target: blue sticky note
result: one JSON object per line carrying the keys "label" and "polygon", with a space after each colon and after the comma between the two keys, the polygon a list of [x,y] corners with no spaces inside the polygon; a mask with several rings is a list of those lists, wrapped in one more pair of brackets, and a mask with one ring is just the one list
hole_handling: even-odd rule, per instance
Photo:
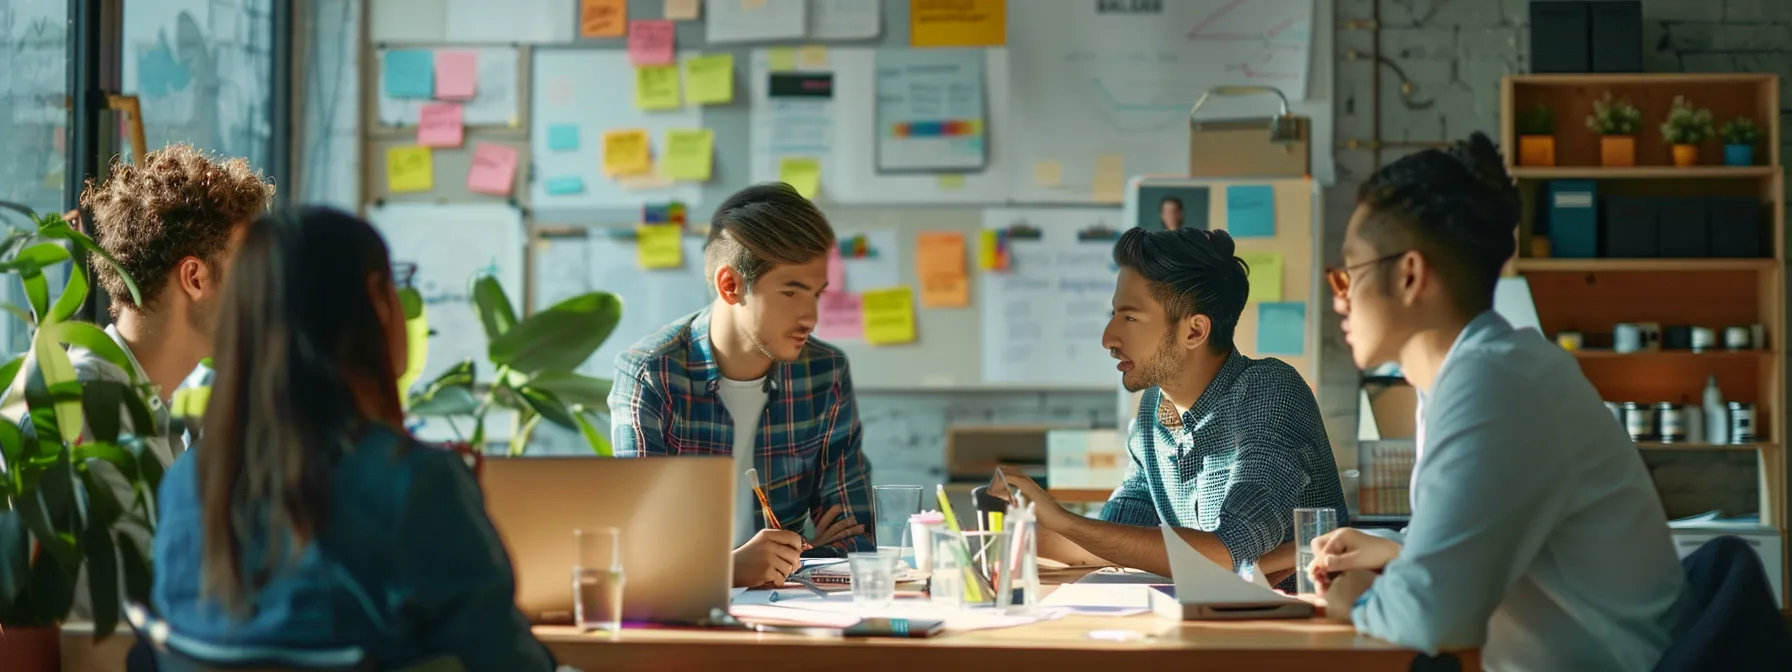
{"label": "blue sticky note", "polygon": [[434,65],[433,53],[428,50],[409,49],[387,51],[383,62],[385,95],[395,98],[429,98],[433,95]]}
{"label": "blue sticky note", "polygon": [[1306,304],[1302,302],[1270,302],[1258,304],[1257,349],[1259,355],[1285,355],[1304,356],[1306,321]]}
{"label": "blue sticky note", "polygon": [[1275,211],[1273,187],[1265,185],[1235,185],[1227,187],[1227,230],[1233,238],[1259,238],[1275,236]]}
{"label": "blue sticky note", "polygon": [[580,141],[579,134],[579,127],[575,124],[559,124],[548,127],[548,139],[549,149],[556,152],[575,151],[579,148]]}
{"label": "blue sticky note", "polygon": [[569,195],[583,193],[584,185],[582,178],[578,176],[561,176],[549,178],[546,183],[546,189],[549,195]]}

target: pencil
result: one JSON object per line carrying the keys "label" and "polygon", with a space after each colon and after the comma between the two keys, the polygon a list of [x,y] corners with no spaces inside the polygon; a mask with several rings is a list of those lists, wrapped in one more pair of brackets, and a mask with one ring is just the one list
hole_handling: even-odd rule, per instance
{"label": "pencil", "polygon": [[748,468],[745,473],[750,485],[761,508],[762,515],[766,525],[769,529],[782,530],[783,528],[775,516],[768,499],[759,481],[756,468]]}

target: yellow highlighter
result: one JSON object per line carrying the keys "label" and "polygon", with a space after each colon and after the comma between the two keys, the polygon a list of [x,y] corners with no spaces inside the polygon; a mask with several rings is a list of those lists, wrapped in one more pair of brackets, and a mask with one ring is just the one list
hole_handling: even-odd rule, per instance
{"label": "yellow highlighter", "polygon": [[[981,602],[984,578],[973,567],[967,545],[954,544],[953,552],[965,575],[964,587],[966,599],[972,602]],[[948,530],[962,537],[963,531],[953,510],[943,485],[937,485],[937,497]]]}

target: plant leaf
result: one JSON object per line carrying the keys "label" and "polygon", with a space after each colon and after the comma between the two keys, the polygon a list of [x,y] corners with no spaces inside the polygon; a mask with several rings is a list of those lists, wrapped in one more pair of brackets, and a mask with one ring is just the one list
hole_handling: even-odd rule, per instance
{"label": "plant leaf", "polygon": [[607,436],[592,423],[585,409],[575,406],[573,410],[573,416],[579,427],[580,431],[587,443],[598,457],[614,457],[613,449]]}
{"label": "plant leaf", "polygon": [[19,510],[0,510],[0,614],[9,609],[15,596],[19,594],[22,584],[30,570],[29,556],[30,540],[27,527]]}
{"label": "plant leaf", "polygon": [[425,394],[432,394],[443,388],[457,386],[470,386],[476,383],[475,366],[472,360],[468,359],[457,363],[444,371],[440,374],[426,386]]}
{"label": "plant leaf", "polygon": [[73,545],[69,543],[68,539],[57,534],[51,521],[49,512],[43,504],[44,493],[41,489],[32,493],[28,493],[17,501],[18,509],[33,537],[41,546],[44,553],[55,562],[44,562],[42,558],[36,564],[62,564],[75,565],[80,561]]}
{"label": "plant leaf", "polygon": [[159,495],[159,485],[165,470],[160,460],[139,437],[132,436],[124,438],[122,442],[135,456],[141,486],[146,488],[148,513],[154,514]]}
{"label": "plant leaf", "polygon": [[113,268],[125,284],[134,305],[142,305],[141,292],[136,282],[119,262],[87,235],[63,223],[58,231],[40,227],[40,235],[68,240],[90,254],[98,257]]}
{"label": "plant leaf", "polygon": [[[0,493],[14,493],[20,491],[18,486],[27,462],[27,442],[18,426],[0,417],[0,462],[5,465],[4,477],[5,483],[0,485]],[[0,501],[5,501],[4,497],[0,495]]]}
{"label": "plant leaf", "polygon": [[566,299],[532,316],[490,343],[489,354],[493,362],[529,374],[550,370],[571,370],[583,363],[601,346],[615,328],[621,316],[622,301],[611,293],[593,292]]}
{"label": "plant leaf", "polygon": [[543,416],[535,413],[527,413],[528,417],[521,425],[511,439],[508,448],[508,455],[514,457],[522,455],[526,448],[529,440]]}
{"label": "plant leaf", "polygon": [[0,365],[0,391],[10,390],[25,360],[25,355],[19,355],[2,365]]}
{"label": "plant leaf", "polygon": [[468,387],[461,386],[443,388],[428,396],[418,395],[414,396],[407,414],[420,417],[455,416],[473,415],[480,403]]}
{"label": "plant leaf", "polygon": [[16,271],[20,272],[33,271],[41,273],[42,269],[70,260],[69,252],[63,244],[52,242],[41,242],[26,247],[20,250],[9,260],[0,264],[0,271]]}
{"label": "plant leaf", "polygon": [[56,427],[64,444],[72,444],[78,441],[82,430],[83,422],[80,395],[81,389],[68,354],[54,337],[54,333],[61,330],[52,327],[39,329],[33,338],[34,370],[40,374],[55,414]]}
{"label": "plant leaf", "polygon": [[90,323],[82,322],[67,322],[56,325],[54,337],[60,343],[85,348],[127,373],[132,383],[143,383],[138,378],[137,367],[133,365],[131,356],[103,329]]}
{"label": "plant leaf", "polygon": [[60,323],[74,316],[85,301],[89,293],[89,284],[84,271],[78,267],[72,267],[68,275],[68,279],[63,291],[55,302],[45,323]]}
{"label": "plant leaf", "polygon": [[570,430],[576,429],[577,425],[566,405],[553,395],[542,391],[525,388],[516,391],[517,395],[530,410],[541,415],[550,422]]}
{"label": "plant leaf", "polygon": [[[514,309],[495,276],[483,275],[472,280],[470,292],[477,313],[484,328],[488,341],[495,341],[511,330],[517,323],[517,317]],[[494,363],[501,365],[508,362],[500,361],[493,357]]]}
{"label": "plant leaf", "polygon": [[125,595],[128,600],[138,603],[149,603],[153,583],[150,558],[134,539],[127,535],[120,535],[117,545],[123,570]]}
{"label": "plant leaf", "polygon": [[[109,464],[120,472],[128,482],[137,482],[139,475],[137,458],[126,449],[115,443],[108,442],[90,441],[74,447],[75,458],[84,463],[89,460],[97,460]],[[113,497],[109,490],[103,495],[91,495],[95,497]]]}
{"label": "plant leaf", "polygon": [[[90,599],[90,614],[93,624],[95,641],[102,640],[112,634],[116,627],[120,611],[119,588],[119,575],[117,553],[111,533],[111,522],[104,524],[90,524],[85,528],[84,541]],[[110,490],[103,482],[97,488]],[[99,494],[91,486],[89,494]]]}
{"label": "plant leaf", "polygon": [[564,371],[544,371],[537,374],[526,383],[525,387],[546,391],[565,403],[593,406],[606,406],[612,381]]}
{"label": "plant leaf", "polygon": [[14,304],[5,302],[0,302],[0,309],[11,314],[27,325],[35,327],[37,324],[35,317],[27,310]]}
{"label": "plant leaf", "polygon": [[[41,560],[33,563],[30,582],[30,596],[35,616],[43,621],[42,625],[49,625],[63,620],[71,609],[76,591],[75,578],[80,564],[77,558],[70,562],[46,562]],[[66,540],[61,541],[67,545],[73,555],[73,546]]]}
{"label": "plant leaf", "polygon": [[116,443],[119,435],[122,397],[125,387],[121,384],[102,381],[92,381],[84,387],[81,400],[87,422],[90,439],[108,445]]}
{"label": "plant leaf", "polygon": [[47,314],[49,306],[49,300],[47,280],[41,270],[20,270],[19,275],[34,315],[41,317]]}

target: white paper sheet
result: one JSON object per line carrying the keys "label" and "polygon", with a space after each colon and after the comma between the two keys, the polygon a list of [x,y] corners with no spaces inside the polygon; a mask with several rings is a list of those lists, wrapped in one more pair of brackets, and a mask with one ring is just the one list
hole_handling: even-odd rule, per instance
{"label": "white paper sheet", "polygon": [[739,0],[705,0],[706,41],[710,43],[764,41],[803,38],[807,31],[808,0],[756,0],[750,3]]}
{"label": "white paper sheet", "polygon": [[1171,526],[1160,523],[1170,562],[1178,600],[1185,604],[1254,604],[1296,600],[1269,588],[1246,581],[1231,571],[1211,561],[1187,544]]}
{"label": "white paper sheet", "polygon": [[[876,256],[843,259],[846,279],[846,291],[858,293],[870,290],[889,288],[900,285],[901,258],[898,233],[893,230],[873,230],[862,233],[870,249],[876,251]],[[846,231],[839,236],[843,241],[860,234]]]}
{"label": "white paper sheet", "polygon": [[369,209],[369,219],[385,238],[395,262],[413,262],[418,265],[414,282],[427,307],[430,326],[436,334],[430,339],[428,360],[420,380],[426,382],[465,358],[474,360],[481,380],[489,380],[493,371],[487,359],[487,338],[468,293],[471,280],[482,275],[496,276],[514,306],[522,301],[525,234],[522,211],[507,204],[430,204],[390,203]]}
{"label": "white paper sheet", "polygon": [[1040,603],[1042,607],[1062,607],[1081,615],[1093,615],[1117,617],[1146,613],[1150,610],[1149,597],[1154,588],[1144,585],[1071,583],[1057,586]]}
{"label": "white paper sheet", "polygon": [[1078,233],[1096,225],[1119,231],[1119,208],[1005,208],[984,210],[984,229],[1007,229],[1022,223],[1040,232],[1038,240],[1009,239],[1010,262],[1008,271],[978,273],[981,321],[983,381],[994,384],[1108,388],[1120,375],[1100,339],[1108,321],[1118,271],[1112,261],[1113,240],[1078,240]]}
{"label": "white paper sheet", "polygon": [[571,42],[574,37],[574,27],[577,23],[575,0],[447,0],[446,41],[453,43],[527,43],[534,44]]}
{"label": "white paper sheet", "polygon": [[877,37],[880,32],[882,11],[878,0],[810,0],[808,36],[812,39],[825,40],[865,39]]}
{"label": "white paper sheet", "polygon": [[[948,632],[960,632],[1021,626],[1062,617],[1069,610],[1058,608],[1042,608],[1027,616],[998,614],[993,607],[986,606],[963,609],[942,604],[937,605],[926,599],[898,599],[888,607],[877,609],[859,607],[853,603],[850,592],[832,592],[826,600],[812,595],[784,600],[780,589],[780,600],[775,604],[779,607],[854,615],[859,618],[898,618],[936,620],[943,621]],[[741,597],[745,600],[756,591],[750,591]]]}
{"label": "white paper sheet", "polygon": [[[804,97],[771,97],[769,79],[771,73],[768,49],[755,49],[750,53],[749,86],[751,116],[749,124],[750,174],[753,182],[780,182],[780,161],[784,158],[813,158],[819,160],[821,172],[819,201],[833,200],[836,195],[834,148],[837,135],[834,98]],[[833,72],[836,86],[840,83],[840,73],[831,67],[834,60],[831,56],[828,67],[799,67],[797,72],[812,73]]]}
{"label": "white paper sheet", "polygon": [[[953,171],[981,171],[989,153],[983,51],[979,49],[886,49],[878,51],[876,63],[876,128],[877,166],[879,171],[902,172]],[[941,132],[899,132],[902,128],[923,129],[940,127]],[[946,133],[954,127],[973,129],[953,136]]]}

